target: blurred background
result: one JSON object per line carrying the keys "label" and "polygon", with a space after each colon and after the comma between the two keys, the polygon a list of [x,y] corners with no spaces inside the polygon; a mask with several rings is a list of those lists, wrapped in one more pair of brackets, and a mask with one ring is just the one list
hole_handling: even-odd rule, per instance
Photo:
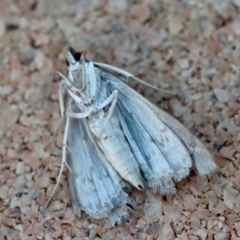
{"label": "blurred background", "polygon": [[[125,239],[213,239],[217,240],[240,239],[240,194],[240,162],[239,102],[240,96],[240,14],[240,0],[176,0],[114,1],[92,0],[24,0],[1,0],[0,5],[0,170],[0,235],[5,239]],[[66,74],[66,50],[70,46],[79,51],[86,51],[87,59],[113,65],[125,69],[147,82],[161,88],[179,94],[175,96],[163,94],[129,80],[132,86],[179,120],[199,138],[214,156],[220,168],[214,174],[201,178],[193,170],[189,177],[177,184],[178,192],[172,196],[165,196],[134,190],[131,195],[138,203],[137,209],[131,211],[131,218],[121,226],[112,229],[103,220],[95,220],[84,214],[80,218],[74,215],[69,196],[67,182],[67,169],[65,169],[59,188],[48,208],[44,207],[55,185],[61,163],[62,129],[58,132],[54,144],[46,152],[44,148],[55,131],[60,120],[58,96],[59,79],[54,72],[60,71]]]}

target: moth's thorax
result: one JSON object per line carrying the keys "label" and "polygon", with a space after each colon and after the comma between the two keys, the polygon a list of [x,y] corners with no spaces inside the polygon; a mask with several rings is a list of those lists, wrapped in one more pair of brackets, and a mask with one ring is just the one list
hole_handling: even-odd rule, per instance
{"label": "moth's thorax", "polygon": [[78,90],[77,94],[78,98],[77,102],[81,104],[85,110],[91,108],[98,96],[99,89],[100,83],[100,79],[98,70],[90,63],[92,62],[86,62],[82,65],[79,61],[75,63],[70,65],[68,69],[68,77],[71,82],[72,83],[74,88]]}

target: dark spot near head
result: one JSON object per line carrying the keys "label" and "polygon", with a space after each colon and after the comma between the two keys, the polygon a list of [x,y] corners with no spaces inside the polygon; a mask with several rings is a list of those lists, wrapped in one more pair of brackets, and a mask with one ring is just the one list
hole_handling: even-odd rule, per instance
{"label": "dark spot near head", "polygon": [[133,210],[134,209],[132,205],[128,203],[125,204],[129,207],[129,208]]}
{"label": "dark spot near head", "polygon": [[91,106],[91,103],[84,103],[83,105],[87,107]]}
{"label": "dark spot near head", "polygon": [[39,3],[35,2],[31,4],[31,10],[36,10],[38,5],[38,4]]}
{"label": "dark spot near head", "polygon": [[76,52],[72,47],[69,47],[69,50],[72,55],[76,61],[79,61],[81,56],[81,53],[80,52]]}
{"label": "dark spot near head", "polygon": [[85,58],[85,52],[84,51],[78,52],[74,50],[76,49],[73,49],[70,45],[69,50],[70,52],[76,61],[79,61],[82,55],[84,55]]}
{"label": "dark spot near head", "polygon": [[10,23],[6,25],[6,30],[9,31],[13,31],[18,29],[18,25]]}
{"label": "dark spot near head", "polygon": [[21,192],[17,193],[15,196],[18,198],[22,197],[23,193]]}

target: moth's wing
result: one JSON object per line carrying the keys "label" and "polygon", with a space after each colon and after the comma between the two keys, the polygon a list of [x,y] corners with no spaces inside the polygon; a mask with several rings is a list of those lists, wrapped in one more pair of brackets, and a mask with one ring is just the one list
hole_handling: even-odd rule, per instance
{"label": "moth's wing", "polygon": [[69,172],[69,184],[73,207],[76,214],[80,215],[82,210],[84,211],[92,217],[99,219],[104,218],[112,225],[119,224],[128,217],[128,213],[126,204],[134,204],[133,202],[123,190],[125,184],[113,168],[108,162],[103,155],[100,154],[88,129],[88,125],[85,119],[79,119],[71,118],[70,123],[69,134],[67,143],[70,150],[68,157],[68,163],[72,171],[73,172]]}
{"label": "moth's wing", "polygon": [[[153,104],[124,83],[120,81],[114,76],[102,70],[102,78],[109,91],[118,90],[118,100],[117,107],[123,129],[142,170],[148,182],[150,187],[155,188],[153,183],[157,181],[157,176],[161,177],[168,182],[168,181],[172,176],[177,181],[186,176],[192,164],[192,159],[200,175],[207,174],[215,170],[217,166],[211,155],[199,140],[186,129],[182,124],[165,112]],[[158,183],[161,191],[162,188],[160,181]],[[161,154],[156,153],[156,147],[160,152]],[[168,183],[165,185],[171,187]],[[144,165],[149,167],[144,167]]]}
{"label": "moth's wing", "polygon": [[186,127],[177,120],[167,113],[159,108],[139,94],[138,95],[145,103],[155,114],[158,118],[161,121],[180,139],[190,154],[194,164],[196,166],[198,173],[202,176],[211,173],[215,170],[217,169],[217,165],[214,159],[210,153],[198,138],[193,135]]}
{"label": "moth's wing", "polygon": [[189,174],[189,170],[192,165],[191,157],[181,140],[161,121],[157,117],[153,111],[146,105],[130,87],[119,81],[113,81],[110,79],[107,85],[110,92],[114,89],[118,89],[118,97],[117,108],[121,125],[141,170],[142,173],[147,182],[147,185],[155,191],[159,190],[162,193],[166,194],[176,192],[173,180],[178,181],[180,180]]}

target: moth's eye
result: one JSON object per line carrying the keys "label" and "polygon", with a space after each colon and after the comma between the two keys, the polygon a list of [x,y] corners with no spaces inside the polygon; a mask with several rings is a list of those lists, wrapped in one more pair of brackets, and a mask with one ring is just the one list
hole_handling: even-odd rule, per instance
{"label": "moth's eye", "polygon": [[69,63],[67,59],[65,61],[67,66],[69,67],[70,64]]}
{"label": "moth's eye", "polygon": [[74,58],[77,62],[79,61],[81,56],[81,52],[79,52],[75,51],[72,47],[69,47],[69,50]]}
{"label": "moth's eye", "polygon": [[80,52],[75,52],[74,57],[74,59],[78,62],[80,60],[81,54]]}

